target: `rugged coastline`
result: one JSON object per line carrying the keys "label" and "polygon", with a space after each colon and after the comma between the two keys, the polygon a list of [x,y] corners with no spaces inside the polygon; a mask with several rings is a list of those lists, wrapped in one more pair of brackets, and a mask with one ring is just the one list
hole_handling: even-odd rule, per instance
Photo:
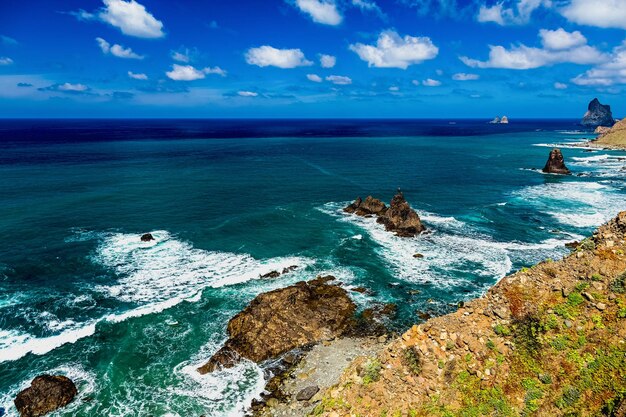
{"label": "rugged coastline", "polygon": [[292,393],[281,401],[273,401],[258,415],[269,416],[323,415],[328,416],[379,415],[398,416],[531,415],[546,416],[577,415],[624,416],[626,411],[622,396],[626,389],[626,381],[622,378],[626,371],[626,317],[626,212],[622,212],[617,217],[598,229],[592,236],[577,244],[570,255],[559,261],[548,260],[505,277],[482,297],[465,303],[456,312],[417,324],[373,353],[364,354],[353,360],[333,386],[315,393],[308,401],[297,401],[292,379],[304,380],[300,386],[313,384],[304,368],[316,368],[324,359],[315,360],[304,357],[305,366],[294,372],[280,385]]}

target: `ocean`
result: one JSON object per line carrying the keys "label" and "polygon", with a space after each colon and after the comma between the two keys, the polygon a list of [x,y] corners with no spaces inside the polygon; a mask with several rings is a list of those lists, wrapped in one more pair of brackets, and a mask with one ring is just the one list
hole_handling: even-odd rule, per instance
{"label": "ocean", "polygon": [[[398,332],[419,321],[418,312],[443,315],[460,302],[480,295],[506,274],[547,258],[559,258],[568,252],[564,244],[590,234],[593,229],[626,208],[626,152],[583,149],[574,145],[593,135],[579,127],[576,120],[512,120],[510,125],[490,125],[481,120],[5,120],[0,121],[0,406],[8,416],[17,416],[12,399],[39,373],[62,373],[76,381],[80,396],[54,416],[239,416],[264,387],[263,369],[252,362],[201,377],[196,371],[225,341],[227,321],[259,293],[323,274],[332,274],[347,288],[368,287],[372,294],[350,293],[361,310],[379,302],[398,304],[398,315],[388,326]],[[372,195],[388,202],[399,187],[431,233],[410,239],[392,236],[373,220],[344,215],[340,209],[358,196]],[[573,176],[556,176],[540,173],[552,146],[560,146]],[[258,279],[261,274],[298,264],[299,269],[274,280]],[[156,241],[142,243],[138,236],[149,231]]]}

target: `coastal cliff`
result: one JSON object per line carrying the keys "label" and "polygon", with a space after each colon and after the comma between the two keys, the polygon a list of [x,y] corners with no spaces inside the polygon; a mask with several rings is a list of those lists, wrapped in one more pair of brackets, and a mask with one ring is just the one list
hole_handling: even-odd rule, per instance
{"label": "coastal cliff", "polygon": [[[313,406],[310,415],[338,416],[528,416],[626,416],[626,401],[622,401],[626,388],[626,255],[626,212],[621,212],[617,217],[598,229],[592,236],[575,245],[570,255],[559,261],[548,260],[504,278],[482,297],[464,304],[456,312],[415,325],[398,338],[384,345],[377,353],[361,356],[352,361],[335,385],[314,395],[310,400]],[[285,415],[304,415],[308,413],[294,401]]]}
{"label": "coastal cliff", "polygon": [[610,148],[622,149],[626,149],[626,119],[622,119],[609,129],[603,129],[597,132],[599,135],[597,139],[591,143],[595,146]]}
{"label": "coastal cliff", "polygon": [[593,127],[603,126],[606,127],[611,127],[615,122],[609,105],[602,105],[596,97],[589,103],[587,112],[585,113],[581,122],[582,126]]}

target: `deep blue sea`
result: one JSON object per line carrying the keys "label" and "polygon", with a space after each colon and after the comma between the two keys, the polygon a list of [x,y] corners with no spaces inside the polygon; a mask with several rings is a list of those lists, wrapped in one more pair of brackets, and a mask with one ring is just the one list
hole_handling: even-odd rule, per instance
{"label": "deep blue sea", "polygon": [[[366,285],[374,295],[351,293],[361,309],[378,302],[397,302],[400,314],[390,326],[399,332],[419,320],[416,312],[443,313],[462,300],[480,295],[507,273],[546,258],[558,258],[567,252],[563,244],[582,237],[626,207],[626,153],[572,147],[592,133],[580,130],[576,120],[512,120],[510,125],[490,125],[482,120],[264,120],[8,120],[0,121],[0,404],[9,416],[17,416],[12,400],[38,373],[64,373],[78,382],[79,398],[56,416],[239,416],[264,385],[262,368],[251,363],[201,377],[196,371],[224,341],[227,321],[259,293],[329,272],[347,288]],[[432,233],[410,239],[394,237],[372,220],[343,215],[339,209],[358,196],[374,195],[388,202],[399,186]],[[559,145],[574,176],[543,175],[540,171],[552,146]],[[259,280],[259,275],[291,265],[301,266],[297,271],[274,280]],[[139,235],[151,231],[157,241],[142,244]]]}

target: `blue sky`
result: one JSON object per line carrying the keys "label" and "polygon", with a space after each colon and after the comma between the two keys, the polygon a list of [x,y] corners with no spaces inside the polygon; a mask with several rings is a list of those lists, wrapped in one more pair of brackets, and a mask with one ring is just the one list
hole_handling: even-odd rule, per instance
{"label": "blue sky", "polygon": [[626,83],[626,0],[232,0],[178,1],[152,0],[96,0],[34,1],[2,0],[0,7],[0,113],[4,117],[386,117],[432,118],[491,117],[505,114],[511,117],[579,117],[594,96],[611,105],[617,118],[626,112],[623,94]]}

